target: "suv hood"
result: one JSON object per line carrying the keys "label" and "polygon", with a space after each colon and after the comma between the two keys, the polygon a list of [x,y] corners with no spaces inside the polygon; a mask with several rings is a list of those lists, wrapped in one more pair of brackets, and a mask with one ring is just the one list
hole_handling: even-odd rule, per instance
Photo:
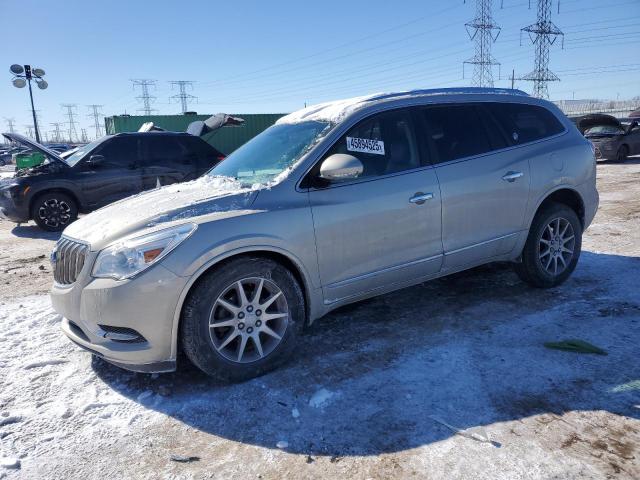
{"label": "suv hood", "polygon": [[78,220],[65,229],[64,236],[89,243],[92,251],[99,250],[116,240],[142,230],[153,228],[165,228],[167,223],[185,223],[189,221],[196,223],[236,215],[250,208],[259,191],[252,187],[244,187],[237,181],[224,177],[213,177],[206,175],[194,181],[166,186],[136,195],[109,205],[94,212]]}
{"label": "suv hood", "polygon": [[66,167],[66,164],[58,153],[31,139],[22,135],[15,133],[1,133],[5,138],[9,140],[26,146],[34,150],[38,151],[54,161],[62,162]]}
{"label": "suv hood", "polygon": [[584,135],[584,132],[588,129],[597,126],[611,126],[621,128],[623,128],[622,125],[618,119],[610,115],[604,114],[590,114],[581,117],[577,119],[576,124],[580,132]]}

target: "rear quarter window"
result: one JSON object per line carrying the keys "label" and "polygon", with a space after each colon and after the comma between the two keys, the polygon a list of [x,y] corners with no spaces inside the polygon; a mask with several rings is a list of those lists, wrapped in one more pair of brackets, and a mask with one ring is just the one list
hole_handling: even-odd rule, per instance
{"label": "rear quarter window", "polygon": [[564,131],[564,127],[554,114],[545,108],[540,106],[514,103],[495,103],[486,105],[507,134],[512,144],[516,145],[538,140],[558,134]]}

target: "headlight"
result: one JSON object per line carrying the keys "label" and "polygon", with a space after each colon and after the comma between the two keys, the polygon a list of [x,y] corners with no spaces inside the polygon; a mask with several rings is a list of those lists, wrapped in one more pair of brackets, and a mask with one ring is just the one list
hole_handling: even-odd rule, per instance
{"label": "headlight", "polygon": [[195,231],[197,224],[186,224],[140,236],[126,238],[109,246],[100,252],[93,267],[92,276],[98,278],[110,278],[121,280],[133,277],[160,260]]}

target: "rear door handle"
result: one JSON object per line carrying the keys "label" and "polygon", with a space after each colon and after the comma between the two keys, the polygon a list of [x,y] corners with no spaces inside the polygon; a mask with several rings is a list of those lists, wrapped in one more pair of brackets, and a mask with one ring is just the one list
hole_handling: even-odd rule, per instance
{"label": "rear door handle", "polygon": [[524,175],[523,172],[512,171],[508,171],[502,178],[503,180],[509,182],[513,182]]}
{"label": "rear door handle", "polygon": [[424,204],[427,200],[429,200],[433,198],[433,194],[431,193],[427,193],[417,192],[413,197],[409,199],[409,202],[415,204],[420,205]]}

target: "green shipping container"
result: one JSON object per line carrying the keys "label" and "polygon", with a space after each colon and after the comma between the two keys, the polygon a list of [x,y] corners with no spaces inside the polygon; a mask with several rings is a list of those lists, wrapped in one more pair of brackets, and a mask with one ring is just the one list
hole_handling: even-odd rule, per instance
{"label": "green shipping container", "polygon": [[[285,114],[231,114],[245,120],[244,124],[239,126],[226,126],[214,132],[203,136],[202,138],[221,152],[228,155],[240,146],[272,125]],[[199,120],[205,120],[212,115],[161,115],[141,116],[119,115],[105,118],[105,125],[107,134],[113,134],[125,132],[136,132],[145,122],[153,122],[155,126],[171,131],[185,131],[190,123]]]}

